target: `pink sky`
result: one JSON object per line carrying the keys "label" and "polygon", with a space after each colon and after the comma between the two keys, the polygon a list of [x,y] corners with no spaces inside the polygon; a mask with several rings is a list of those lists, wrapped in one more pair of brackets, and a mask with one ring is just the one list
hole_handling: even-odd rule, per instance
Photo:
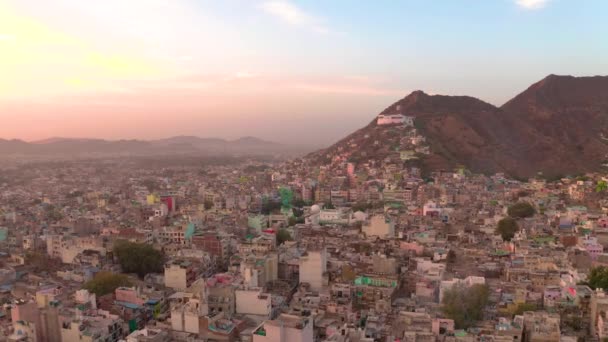
{"label": "pink sky", "polygon": [[471,95],[499,105],[547,74],[597,75],[608,67],[602,27],[592,26],[602,20],[585,20],[563,32],[559,23],[575,14],[582,18],[601,14],[605,2],[593,1],[596,7],[575,8],[563,1],[526,1],[480,2],[474,11],[464,10],[453,2],[388,1],[381,6],[364,1],[353,7],[349,1],[247,0],[204,1],[192,0],[115,0],[93,1],[67,0],[2,0],[0,8],[0,138],[35,140],[51,137],[84,137],[118,139],[147,139],[181,135],[232,138],[248,135],[281,142],[327,144],[371,121],[382,110],[415,89],[451,95]]}

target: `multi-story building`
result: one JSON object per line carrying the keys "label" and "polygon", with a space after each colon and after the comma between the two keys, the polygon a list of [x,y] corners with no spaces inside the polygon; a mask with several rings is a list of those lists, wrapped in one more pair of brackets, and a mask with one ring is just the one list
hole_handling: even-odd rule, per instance
{"label": "multi-story building", "polygon": [[266,321],[256,328],[253,334],[253,342],[314,342],[313,320],[309,317],[302,317],[284,314],[281,314],[277,319]]}

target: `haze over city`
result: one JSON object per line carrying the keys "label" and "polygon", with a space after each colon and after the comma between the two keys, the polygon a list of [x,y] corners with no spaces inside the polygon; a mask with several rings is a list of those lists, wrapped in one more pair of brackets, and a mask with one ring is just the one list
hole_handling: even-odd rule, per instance
{"label": "haze over city", "polygon": [[111,0],[95,2],[70,0],[43,1],[31,0],[3,0],[0,9],[0,137],[30,141],[54,137],[121,139],[152,139],[180,135],[229,138],[252,136],[279,142],[324,146],[368,123],[389,104],[420,88],[430,94],[469,95],[499,106],[537,80],[553,73],[580,76],[600,75],[608,70],[608,29],[605,18],[608,3],[601,0],[576,1],[560,0],[424,1],[379,1],[359,2],[355,5],[349,0],[332,1],[234,0],[223,1]]}
{"label": "haze over city", "polygon": [[608,0],[0,0],[0,341],[35,342],[608,342]]}

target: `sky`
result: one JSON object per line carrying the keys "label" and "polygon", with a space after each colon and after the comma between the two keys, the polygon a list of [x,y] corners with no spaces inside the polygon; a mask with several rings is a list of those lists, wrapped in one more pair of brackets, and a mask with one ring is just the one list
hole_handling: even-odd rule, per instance
{"label": "sky", "polygon": [[261,0],[115,0],[93,1],[71,0],[0,0],[0,138],[32,141],[52,137],[84,137],[114,139],[152,139],[180,135],[229,138],[252,136],[285,143],[322,145],[330,143],[370,122],[380,111],[417,88],[433,94],[471,95],[498,106],[549,74],[584,76],[608,74],[608,0]]}

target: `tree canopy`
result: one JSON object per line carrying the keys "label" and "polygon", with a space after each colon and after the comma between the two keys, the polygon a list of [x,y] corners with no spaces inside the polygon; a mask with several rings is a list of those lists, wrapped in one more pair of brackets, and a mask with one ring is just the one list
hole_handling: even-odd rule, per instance
{"label": "tree canopy", "polygon": [[516,220],[510,217],[507,217],[500,220],[497,225],[496,232],[501,235],[502,239],[505,241],[511,241],[515,234],[519,229],[518,225]]}
{"label": "tree canopy", "polygon": [[132,285],[132,284],[127,275],[108,272],[98,272],[94,278],[86,283],[83,288],[98,296],[102,296],[114,292],[117,288],[122,287],[128,287]]}
{"label": "tree canopy", "polygon": [[608,188],[608,183],[605,181],[603,180],[601,180],[597,182],[595,191],[598,192],[603,192],[607,190]]}
{"label": "tree canopy", "polygon": [[483,318],[483,311],[488,302],[489,294],[489,289],[487,285],[478,284],[468,287],[464,285],[457,285],[446,291],[443,297],[442,304],[442,311],[447,317],[454,320],[456,328],[461,329],[466,329],[473,326],[475,323]]}
{"label": "tree canopy", "polygon": [[113,249],[114,254],[118,259],[124,273],[136,273],[139,277],[143,277],[149,273],[159,273],[163,271],[164,263],[164,257],[163,253],[146,244],[128,242],[128,241],[121,240],[116,242]]}
{"label": "tree canopy", "polygon": [[269,201],[264,201],[262,205],[261,212],[264,215],[268,215],[281,209],[281,202],[276,201],[272,200],[267,200]]}
{"label": "tree canopy", "polygon": [[529,311],[533,311],[537,310],[537,308],[536,304],[530,303],[519,303],[515,308],[513,311],[513,315],[521,315],[525,312]]}
{"label": "tree canopy", "polygon": [[587,284],[593,289],[601,288],[600,289],[608,290],[608,267],[603,266],[599,266],[592,269],[591,270],[589,275]]}
{"label": "tree canopy", "polygon": [[530,204],[526,202],[518,202],[508,208],[508,215],[514,218],[524,218],[531,217],[535,214],[535,210],[533,206]]}
{"label": "tree canopy", "polygon": [[209,210],[213,208],[214,204],[214,202],[209,200],[205,200],[203,205],[205,210]]}
{"label": "tree canopy", "polygon": [[282,228],[278,230],[277,235],[277,245],[279,245],[286,241],[292,241],[293,239],[291,235],[288,230]]}

